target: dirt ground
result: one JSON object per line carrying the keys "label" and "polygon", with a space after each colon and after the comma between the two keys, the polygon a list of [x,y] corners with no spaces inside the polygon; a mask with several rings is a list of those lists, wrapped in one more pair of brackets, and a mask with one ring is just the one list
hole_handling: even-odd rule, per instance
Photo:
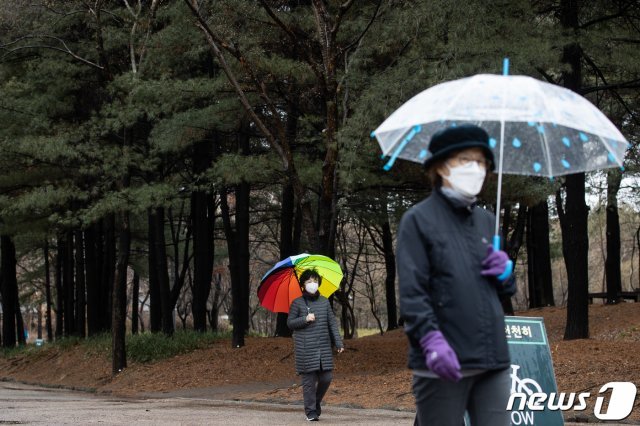
{"label": "dirt ground", "polygon": [[[0,359],[0,379],[86,390],[124,396],[173,392],[195,392],[201,395],[214,394],[216,398],[273,402],[300,402],[302,395],[294,370],[293,345],[291,338],[247,338],[245,347],[233,350],[229,341],[221,341],[206,348],[151,364],[134,364],[114,378],[110,376],[111,362],[103,356],[88,354],[78,346],[63,352],[55,348],[45,348],[36,355]],[[640,303],[624,303],[617,305],[590,305],[590,339],[562,341],[567,313],[564,308],[547,308],[518,312],[519,316],[544,317],[552,354],[559,392],[590,392],[595,396],[603,384],[613,381],[629,381],[640,385]],[[346,351],[336,356],[334,380],[326,398],[326,404],[353,407],[410,410],[414,408],[410,385],[410,373],[406,366],[407,340],[401,329],[383,334],[346,341]],[[580,413],[566,412],[565,418],[585,421],[594,419],[592,406]],[[638,398],[633,413],[627,421],[640,424],[640,412]]]}

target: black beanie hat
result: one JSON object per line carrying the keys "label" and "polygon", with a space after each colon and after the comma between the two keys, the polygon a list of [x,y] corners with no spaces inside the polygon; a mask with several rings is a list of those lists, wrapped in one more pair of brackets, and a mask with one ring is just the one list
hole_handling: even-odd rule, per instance
{"label": "black beanie hat", "polygon": [[448,158],[455,152],[469,148],[478,147],[482,149],[489,163],[489,170],[493,171],[495,167],[494,162],[494,156],[489,144],[489,137],[485,130],[475,125],[461,125],[454,127],[450,127],[435,133],[432,137],[428,149],[432,155],[424,162],[424,167],[428,169],[432,165],[439,160]]}

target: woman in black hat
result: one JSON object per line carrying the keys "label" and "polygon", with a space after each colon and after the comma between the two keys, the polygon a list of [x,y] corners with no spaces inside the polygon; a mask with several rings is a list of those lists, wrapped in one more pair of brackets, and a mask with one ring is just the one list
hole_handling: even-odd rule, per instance
{"label": "woman in black hat", "polygon": [[504,315],[498,296],[515,294],[515,283],[511,272],[512,264],[505,253],[490,246],[496,217],[490,212],[475,205],[487,172],[494,169],[494,157],[489,147],[487,132],[476,126],[466,125],[447,129],[434,135],[429,144],[431,155],[425,163],[433,188],[431,195],[405,213],[399,226],[397,256],[400,287],[400,307],[410,345],[409,366],[413,371],[413,390],[416,401],[416,425],[461,426],[466,409],[474,426],[510,426],[510,417],[506,409],[510,388],[509,366],[510,360],[505,333]]}

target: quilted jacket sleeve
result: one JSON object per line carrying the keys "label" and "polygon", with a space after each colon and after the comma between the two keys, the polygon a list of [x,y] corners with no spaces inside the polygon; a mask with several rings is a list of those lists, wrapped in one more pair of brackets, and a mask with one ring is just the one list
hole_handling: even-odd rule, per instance
{"label": "quilted jacket sleeve", "polygon": [[416,342],[429,332],[439,328],[437,318],[432,305],[432,301],[428,291],[430,279],[430,260],[426,242],[422,240],[422,233],[417,225],[415,215],[410,211],[403,216],[398,231],[397,254],[397,267],[399,278],[400,309],[401,315],[405,322],[405,333]]}
{"label": "quilted jacket sleeve", "polygon": [[327,303],[327,314],[329,329],[330,334],[332,343],[335,347],[339,348],[343,348],[343,343],[340,335],[339,330],[335,316],[331,307],[330,303]]}

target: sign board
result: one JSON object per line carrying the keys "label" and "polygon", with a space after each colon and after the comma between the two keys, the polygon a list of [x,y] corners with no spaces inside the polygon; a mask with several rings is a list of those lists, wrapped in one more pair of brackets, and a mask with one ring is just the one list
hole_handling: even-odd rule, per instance
{"label": "sign board", "polygon": [[[505,330],[511,357],[511,393],[517,392],[529,395],[538,392],[549,394],[558,392],[543,318],[535,317],[512,317],[505,317]],[[526,406],[520,410],[520,399],[517,399],[511,411],[511,424],[516,426],[527,425],[564,426],[562,412],[558,410],[552,411],[545,407],[544,411],[532,411]]]}

